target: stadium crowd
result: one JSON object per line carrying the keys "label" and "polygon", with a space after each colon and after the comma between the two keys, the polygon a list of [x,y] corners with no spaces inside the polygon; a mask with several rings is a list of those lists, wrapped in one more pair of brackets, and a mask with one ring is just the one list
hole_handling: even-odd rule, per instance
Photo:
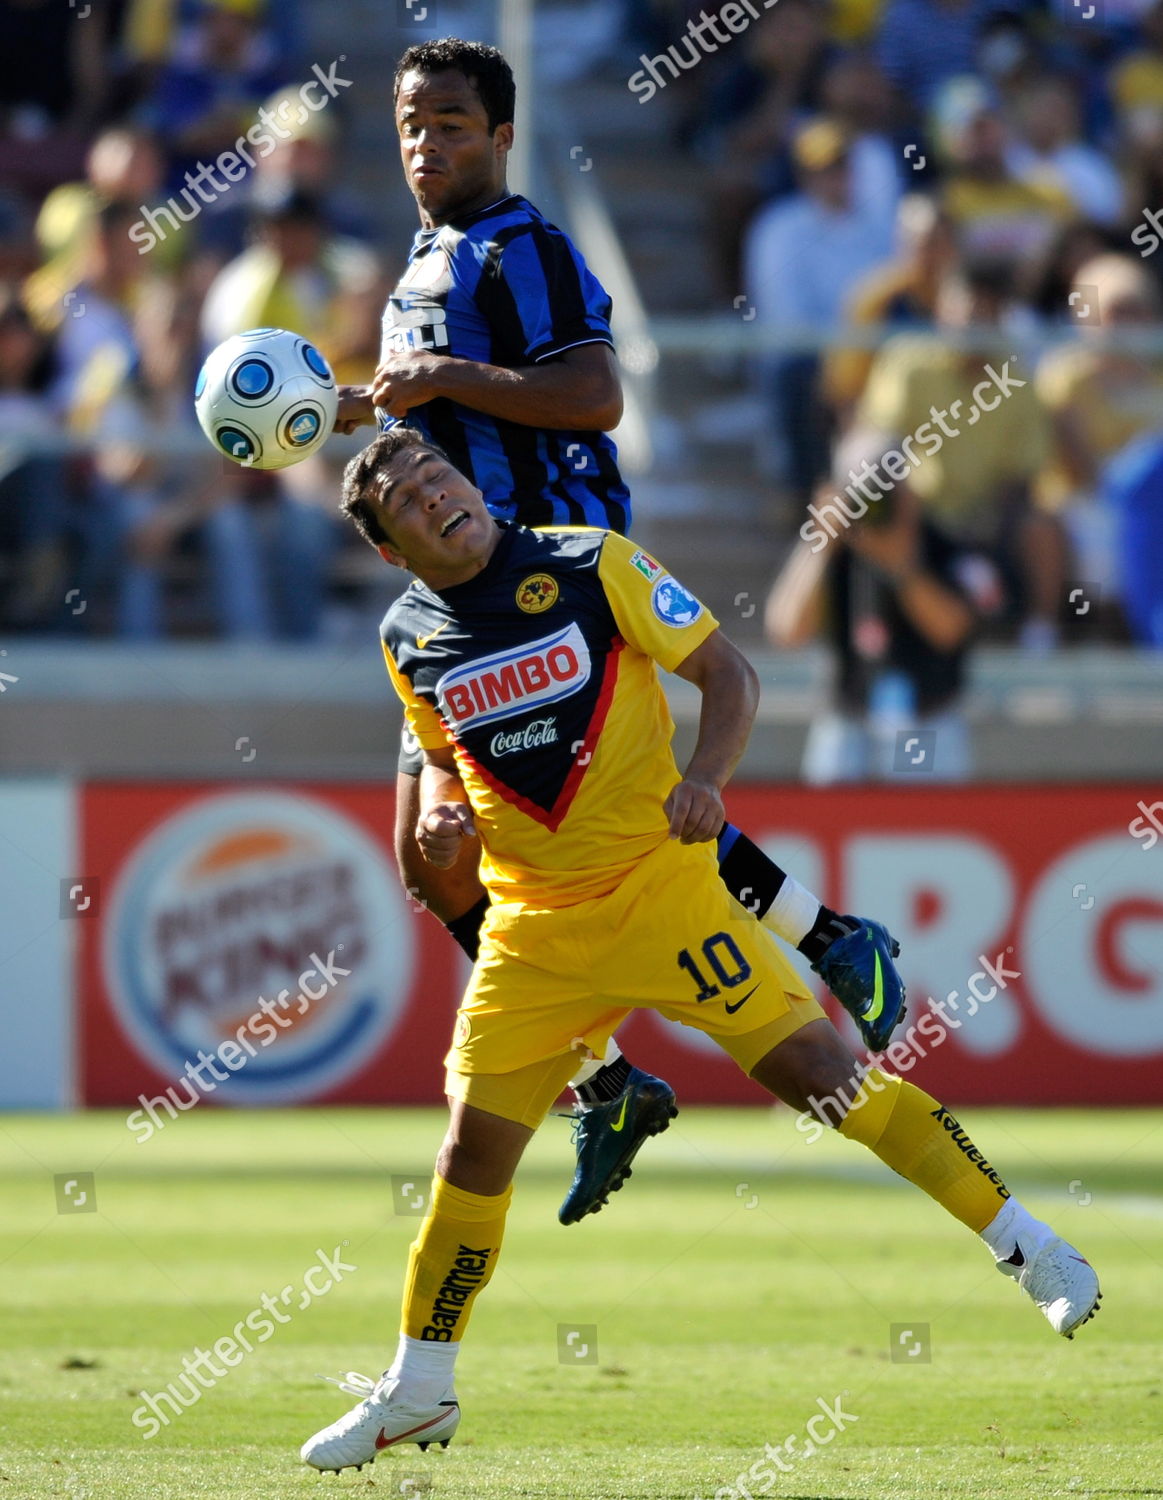
{"label": "stadium crowd", "polygon": [[[1069,583],[1086,580],[1107,639],[1163,645],[1163,359],[1154,345],[1160,334],[1163,186],[1163,3],[994,0],[777,0],[728,46],[696,53],[689,27],[711,9],[682,0],[608,0],[619,41],[605,62],[625,75],[645,63],[668,85],[677,140],[714,182],[706,213],[721,306],[739,310],[741,293],[758,328],[786,332],[789,348],[756,359],[754,380],[762,405],[755,455],[764,475],[817,514],[836,516],[849,451],[871,463],[946,414],[937,448],[852,525],[845,506],[838,525],[885,588],[916,570],[918,551],[942,549],[944,579],[989,631],[1049,650],[1070,622]],[[212,630],[232,638],[308,639],[319,634],[345,539],[335,517],[335,460],[317,457],[277,476],[246,472],[199,449],[189,393],[204,351],[231,333],[255,325],[294,326],[319,344],[344,382],[371,378],[390,273],[376,244],[377,226],[344,180],[345,99],[305,111],[294,101],[305,66],[297,6],[284,0],[0,0],[0,627],[7,631],[110,632],[136,639]],[[202,163],[225,162],[259,117],[278,122],[277,139],[221,191],[188,187]],[[802,639],[806,582],[793,550],[801,594],[776,588],[768,623],[776,639]],[[998,375],[1002,396],[979,411],[973,394]],[[850,349],[836,341],[846,327],[870,336]]]}

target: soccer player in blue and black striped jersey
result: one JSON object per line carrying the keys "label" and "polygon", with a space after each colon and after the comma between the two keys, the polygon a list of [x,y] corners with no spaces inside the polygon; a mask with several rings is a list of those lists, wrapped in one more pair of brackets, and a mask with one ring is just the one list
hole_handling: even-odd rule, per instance
{"label": "soccer player in blue and black striped jersey", "polygon": [[[609,433],[622,417],[622,393],[610,326],[611,300],[567,236],[506,185],[506,164],[514,133],[515,89],[511,70],[499,50],[448,37],[412,47],[401,56],[394,79],[394,107],[403,167],[422,220],[407,265],[384,310],[381,358],[372,387],[342,387],[337,427],[346,431],[373,420],[383,429],[404,421],[436,444],[479,491],[496,518],[535,526],[589,525],[625,534],[630,525],[630,499]],[[805,953],[855,1017],[867,1042],[881,1046],[903,1013],[904,993],[890,959],[895,946],[879,926],[840,916],[817,901],[728,823],[719,836],[721,872],[731,892],[773,930]],[[605,1057],[583,1065],[573,1083],[583,1108],[577,1128],[578,1169],[559,1216],[567,1224],[596,1209],[622,1181],[639,1146],[675,1113],[670,1086],[632,1066],[612,1043]],[[487,902],[472,859],[440,871],[422,858],[416,842],[421,754],[405,742],[397,783],[396,849],[404,884],[438,916],[472,958]]]}

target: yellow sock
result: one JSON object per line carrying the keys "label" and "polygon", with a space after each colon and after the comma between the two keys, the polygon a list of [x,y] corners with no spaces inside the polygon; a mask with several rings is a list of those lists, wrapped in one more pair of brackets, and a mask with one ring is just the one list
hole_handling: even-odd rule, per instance
{"label": "yellow sock", "polygon": [[446,1343],[460,1341],[477,1294],[490,1281],[499,1252],[513,1187],[496,1196],[480,1196],[461,1190],[437,1176],[433,1180],[432,1204],[416,1239],[411,1246],[403,1300],[402,1333],[417,1339]]}
{"label": "yellow sock", "polygon": [[867,1074],[839,1128],[841,1134],[868,1147],[892,1169],[927,1193],[977,1234],[989,1224],[1010,1196],[999,1175],[971,1142],[954,1117],[930,1095],[902,1079],[873,1068]]}

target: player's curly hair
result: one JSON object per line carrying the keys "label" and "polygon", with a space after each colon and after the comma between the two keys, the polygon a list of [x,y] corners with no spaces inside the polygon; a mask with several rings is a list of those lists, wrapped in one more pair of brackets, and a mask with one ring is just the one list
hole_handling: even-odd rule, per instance
{"label": "player's curly hair", "polygon": [[455,467],[448,455],[441,447],[418,430],[404,425],[396,425],[378,436],[349,461],[344,471],[339,512],[353,521],[361,536],[374,547],[394,545],[383,523],[381,501],[382,477],[388,463],[404,449],[419,448],[436,455]]}
{"label": "player's curly hair", "polygon": [[449,70],[460,71],[475,88],[486,110],[490,135],[499,125],[513,122],[515,110],[515,82],[510,66],[501,52],[492,45],[451,37],[419,43],[408,48],[399,59],[394,77],[393,103],[397,98],[403,76],[410,71],[432,73]]}

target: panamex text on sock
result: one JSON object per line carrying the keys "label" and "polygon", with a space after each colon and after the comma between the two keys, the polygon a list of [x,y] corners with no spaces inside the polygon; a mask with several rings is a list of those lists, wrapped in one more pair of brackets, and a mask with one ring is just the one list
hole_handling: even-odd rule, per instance
{"label": "panamex text on sock", "polygon": [[[858,1098],[861,1086],[867,1078],[869,1088],[878,1093],[884,1088],[877,1075],[868,1071],[887,1066],[899,1074],[906,1073],[948,1038],[951,1031],[957,1030],[1000,992],[1006,990],[1010,981],[1021,977],[1021,970],[1006,968],[1006,949],[991,960],[979,954],[980,969],[970,976],[966,986],[968,1007],[964,1016],[960,1016],[961,998],[959,991],[951,991],[942,1002],[928,998],[929,1010],[883,1053],[871,1058],[868,1067],[861,1066],[851,1081],[849,1093],[841,1089],[821,1099],[809,1095],[810,1112],[801,1113],[796,1120],[796,1129],[813,1143],[823,1137],[825,1125],[836,1129],[851,1109],[859,1108],[864,1099]],[[981,987],[988,977],[992,982],[985,988]]]}
{"label": "panamex text on sock", "polygon": [[248,1355],[274,1335],[276,1324],[288,1324],[292,1317],[282,1310],[289,1306],[301,1312],[342,1282],[345,1274],[357,1271],[357,1266],[342,1260],[342,1246],[336,1246],[332,1253],[317,1249],[315,1261],[302,1276],[299,1294],[293,1285],[286,1285],[276,1297],[264,1291],[257,1307],[235,1323],[230,1334],[217,1339],[209,1351],[196,1345],[193,1353],[182,1356],[183,1373],[157,1392],[138,1391],[143,1401],[132,1413],[131,1420],[147,1440],[196,1403]]}
{"label": "panamex text on sock", "polygon": [[[249,147],[256,148],[259,160],[271,155],[280,140],[286,141],[296,133],[286,122],[302,125],[311,113],[319,112],[343,89],[350,88],[355,81],[338,76],[339,64],[347,60],[344,53],[324,71],[319,64],[312,64],[312,77],[298,88],[298,107],[284,97],[273,112],[261,106],[256,121],[234,143],[233,148],[222,151],[210,166],[199,160],[196,171],[185,171],[186,188],[154,208],[140,205],[141,218],[130,227],[128,236],[138,247],[138,255],[148,253],[184,224],[190,222],[255,168],[256,158]],[[226,181],[217,181],[216,172]],[[188,212],[181,210],[182,199]]]}
{"label": "panamex text on sock", "polygon": [[449,1343],[463,1313],[465,1304],[484,1279],[490,1258],[496,1254],[495,1248],[474,1249],[461,1243],[456,1258],[437,1294],[428,1323],[423,1327],[421,1338],[426,1341]]}
{"label": "panamex text on sock", "polygon": [[[961,435],[962,427],[949,425],[946,419],[961,420],[962,401],[956,399],[949,408],[930,407],[930,421],[920,424],[912,434],[902,439],[899,448],[888,449],[875,464],[865,459],[860,470],[848,469],[850,482],[843,491],[850,505],[838,494],[820,505],[813,503],[808,506],[809,519],[802,524],[799,533],[815,555],[841,532],[866,515],[872,503],[883,498],[914,469],[919,468],[925,458],[933,458],[940,452],[946,440]],[[1009,374],[1010,364],[1018,358],[1012,355],[998,372],[987,362],[984,367],[988,377],[973,388],[973,400],[964,425],[975,426],[983,412],[992,412],[1016,389],[1024,387],[1027,382]],[[914,448],[918,443],[924,451],[919,455]],[[989,402],[986,397],[991,391],[995,393]]]}
{"label": "panamex text on sock", "polygon": [[1010,1194],[999,1176],[982,1154],[974,1145],[955,1117],[944,1106],[940,1106],[931,1116],[942,1124],[954,1143],[996,1188],[1000,1197],[1009,1198]]}
{"label": "panamex text on sock", "polygon": [[[643,66],[629,77],[626,87],[639,96],[639,103],[648,103],[666,84],[697,65],[703,57],[712,55],[744,31],[766,11],[772,9],[778,0],[730,0],[710,16],[704,7],[697,18],[688,20],[684,37],[679,42],[673,43],[664,52],[652,57],[642,54],[638,60]],[[665,68],[668,77],[663,75],[660,68]]]}
{"label": "panamex text on sock", "polygon": [[[258,1053],[253,1041],[264,1048],[277,1038],[279,1031],[293,1024],[288,1013],[293,1003],[290,990],[283,989],[274,1001],[260,996],[254,1013],[210,1054],[199,1048],[197,1063],[187,1060],[182,1081],[185,1091],[184,1097],[178,1094],[178,1085],[170,1085],[163,1094],[148,1099],[143,1093],[137,1097],[141,1108],[130,1113],[125,1122],[141,1145],[169,1123],[158,1114],[159,1107],[165,1110],[170,1121],[190,1109]],[[322,1000],[338,983],[339,978],[349,976],[352,971],[336,963],[334,950],[330,950],[325,961],[315,953],[310,954],[310,965],[299,975],[296,1013],[302,1015],[313,1001]],[[317,975],[322,987],[312,987],[307,981]],[[226,1071],[219,1071],[217,1063],[222,1064]],[[208,1068],[211,1077],[203,1076]]]}
{"label": "panamex text on sock", "polygon": [[[807,1440],[799,1433],[788,1435],[780,1445],[765,1444],[763,1457],[738,1474],[733,1484],[718,1487],[706,1500],[752,1500],[756,1496],[767,1495],[778,1482],[778,1473],[790,1473],[796,1463],[809,1459],[848,1427],[860,1420],[858,1415],[844,1410],[842,1403],[847,1391],[829,1401],[817,1396],[818,1412],[809,1418],[805,1425]],[[696,1495],[694,1500],[703,1500],[702,1496]]]}

